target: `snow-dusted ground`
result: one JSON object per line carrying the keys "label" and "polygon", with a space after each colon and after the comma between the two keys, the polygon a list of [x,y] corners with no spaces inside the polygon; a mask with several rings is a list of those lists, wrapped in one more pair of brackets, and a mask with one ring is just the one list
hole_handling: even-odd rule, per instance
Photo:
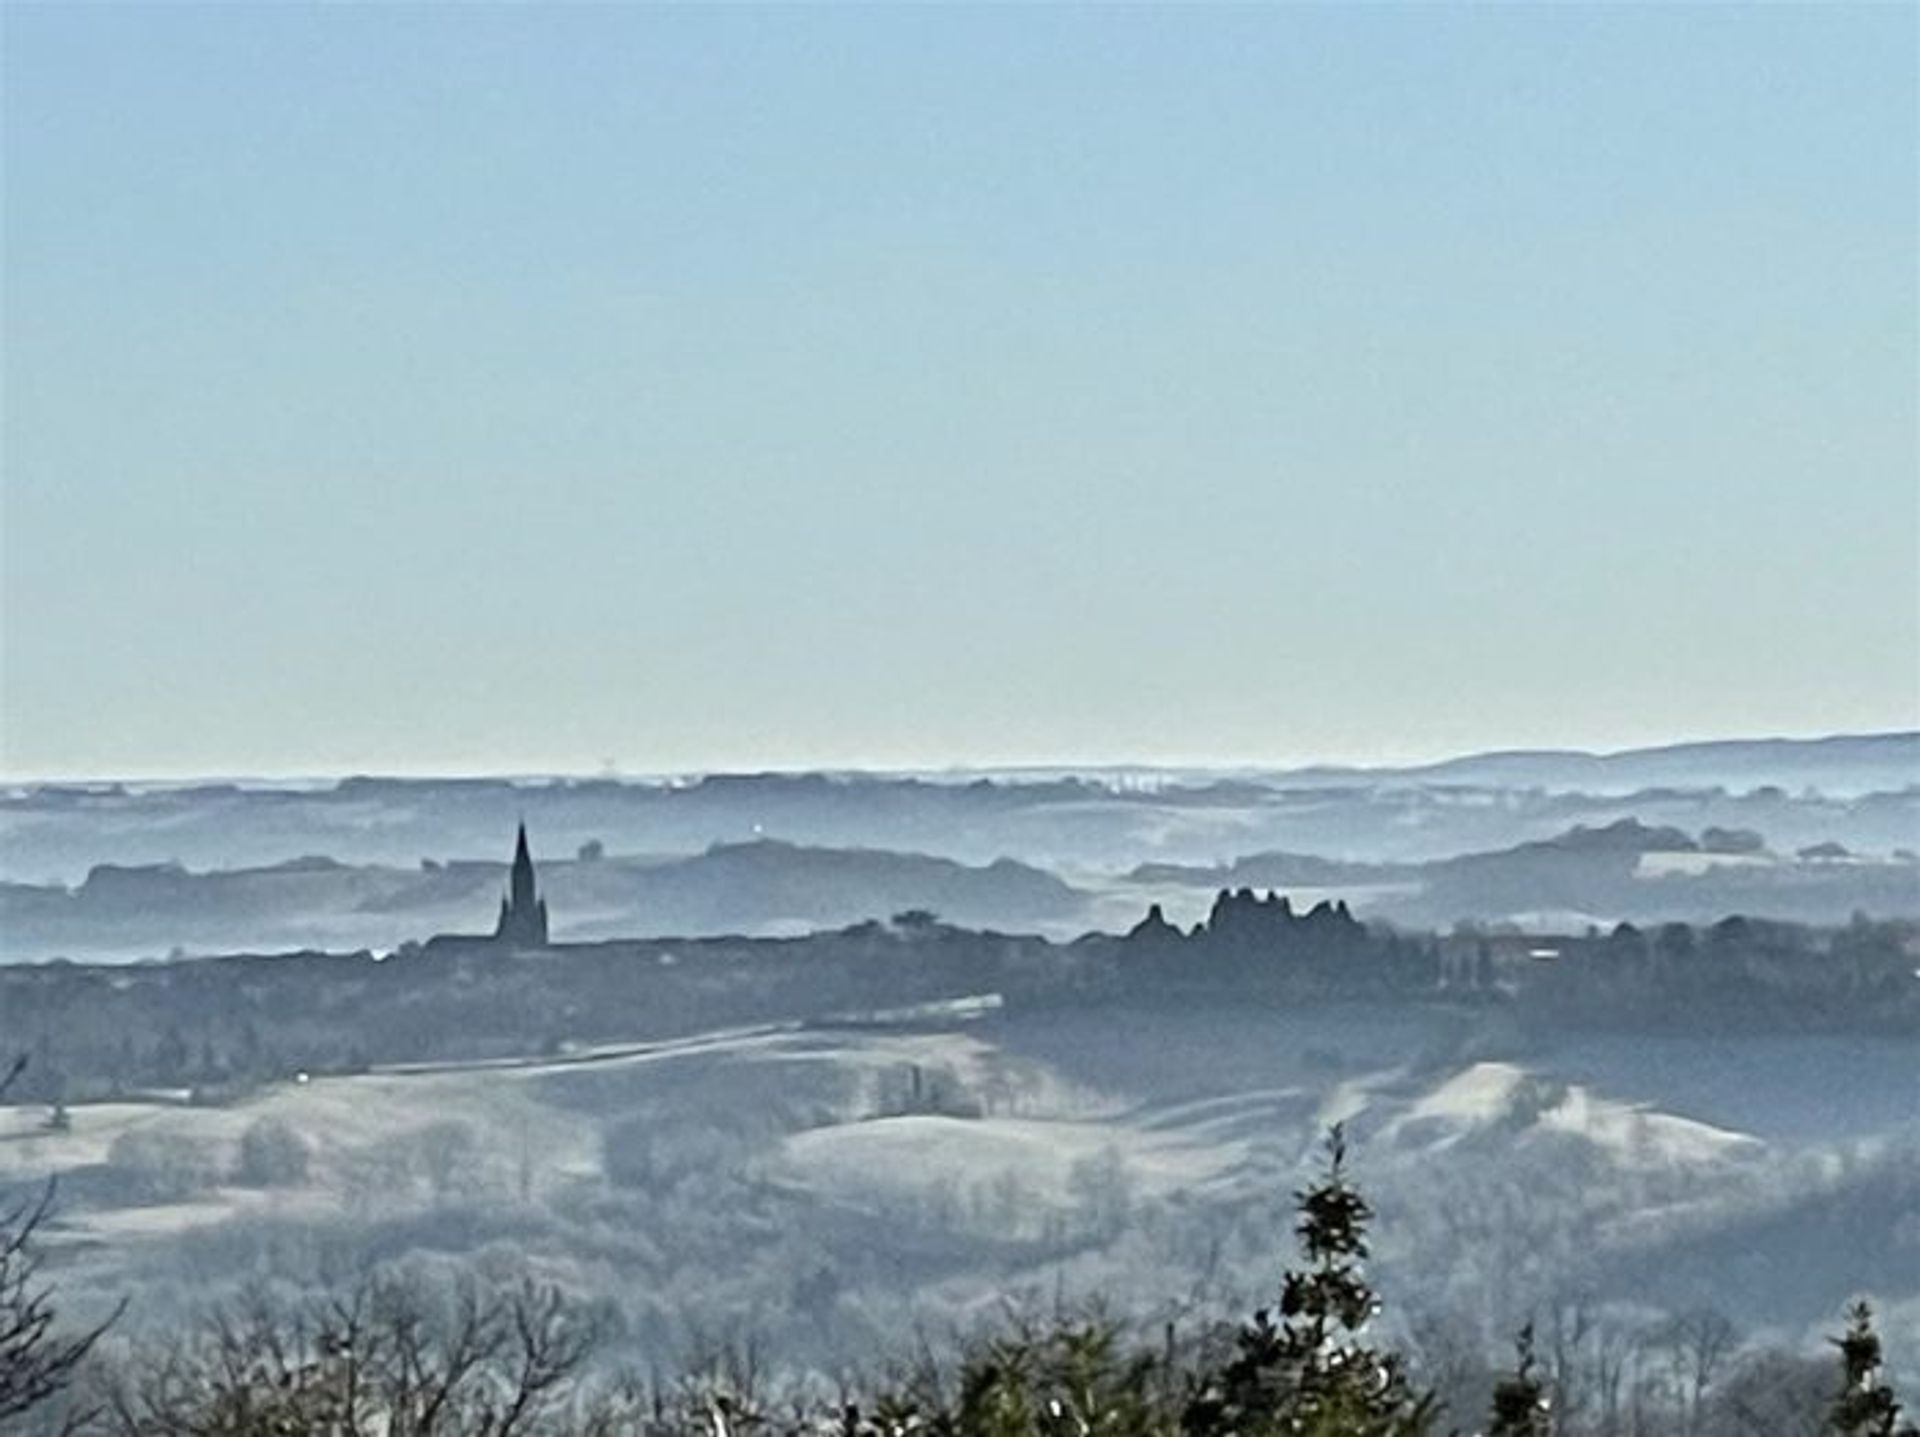
{"label": "snow-dusted ground", "polygon": [[[135,1325],[249,1280],[306,1285],[371,1262],[470,1263],[492,1272],[532,1268],[618,1306],[636,1342],[678,1343],[691,1331],[760,1329],[808,1362],[825,1362],[929,1316],[973,1312],[993,1294],[1024,1288],[1106,1292],[1147,1309],[1211,1282],[1229,1303],[1270,1285],[1287,1256],[1290,1193],[1310,1170],[1327,1123],[1349,1124],[1358,1176],[1377,1203],[1381,1281],[1404,1306],[1464,1313],[1497,1329],[1557,1292],[1579,1286],[1617,1300],[1720,1301],[1745,1324],[1800,1338],[1828,1323],[1844,1295],[1868,1287],[1903,1312],[1920,1300],[1920,1065],[1911,1046],[1753,1040],[1584,1040],[1547,1053],[1517,1048],[1463,1015],[1328,1007],[1282,1013],[1104,1011],[1014,1016],[980,1009],[898,1027],[749,1029],[509,1064],[383,1072],[282,1085],[227,1107],[128,1102],[74,1108],[69,1132],[44,1131],[44,1109],[0,1109],[0,1186],[63,1177],[55,1275],[81,1305],[131,1292]],[[285,1124],[311,1153],[305,1178],[268,1188],[234,1182],[242,1135],[261,1124]],[[1718,1288],[1711,1253],[1761,1231],[1795,1280]]]}

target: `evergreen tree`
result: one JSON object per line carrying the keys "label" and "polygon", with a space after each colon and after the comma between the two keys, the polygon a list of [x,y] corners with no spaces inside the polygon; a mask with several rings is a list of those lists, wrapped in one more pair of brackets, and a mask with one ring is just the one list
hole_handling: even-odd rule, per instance
{"label": "evergreen tree", "polygon": [[1552,1437],[1551,1403],[1536,1368],[1533,1325],[1530,1321],[1522,1329],[1516,1341],[1517,1361],[1516,1368],[1495,1387],[1492,1403],[1492,1418],[1487,1437]]}
{"label": "evergreen tree", "polygon": [[1381,1307],[1360,1269],[1369,1251],[1365,1233],[1372,1209],[1347,1177],[1344,1131],[1336,1124],[1327,1142],[1328,1164],[1319,1182],[1294,1196],[1299,1216],[1295,1230],[1306,1265],[1285,1275],[1277,1324],[1270,1311],[1262,1308],[1238,1335],[1236,1356],[1191,1402],[1184,1427],[1197,1437],[1424,1437],[1434,1420],[1434,1399],[1411,1388],[1398,1357],[1366,1345],[1363,1329]]}
{"label": "evergreen tree", "polygon": [[1873,1327],[1870,1305],[1862,1299],[1850,1307],[1848,1331],[1831,1342],[1840,1350],[1842,1365],[1842,1387],[1829,1412],[1826,1428],[1831,1437],[1920,1437],[1920,1431],[1911,1424],[1899,1425],[1901,1408],[1890,1386],[1882,1378],[1881,1342]]}

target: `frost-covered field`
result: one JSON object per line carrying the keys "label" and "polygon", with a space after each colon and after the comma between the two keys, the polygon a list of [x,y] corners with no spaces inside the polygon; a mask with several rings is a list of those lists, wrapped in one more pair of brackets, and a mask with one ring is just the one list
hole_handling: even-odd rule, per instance
{"label": "frost-covered field", "polygon": [[1828,1328],[1846,1296],[1876,1292],[1906,1361],[1920,1361],[1920,1069],[1912,1045],[1770,1040],[1597,1040],[1529,1051],[1461,1014],[1327,1008],[1290,1013],[1101,1010],[1052,1014],[956,1013],[906,1025],[827,1030],[777,1026],[509,1064],[311,1079],[217,1108],[162,1101],[75,1107],[67,1131],[47,1131],[45,1109],[0,1109],[0,1185],[62,1178],[55,1275],[70,1303],[88,1309],[130,1295],[129,1334],[244,1285],[317,1288],[376,1264],[547,1276],[606,1306],[630,1357],[672,1360],[703,1341],[752,1335],[795,1362],[829,1368],[995,1309],[1009,1293],[1095,1294],[1154,1318],[1241,1307],[1269,1287],[1288,1255],[1291,1198],[1328,1123],[1343,1120],[1355,1138],[1358,1175],[1379,1206],[1378,1275],[1401,1323],[1452,1315],[1493,1333],[1576,1296],[1628,1323],[1660,1310],[1720,1306],[1747,1331],[1799,1343]]}

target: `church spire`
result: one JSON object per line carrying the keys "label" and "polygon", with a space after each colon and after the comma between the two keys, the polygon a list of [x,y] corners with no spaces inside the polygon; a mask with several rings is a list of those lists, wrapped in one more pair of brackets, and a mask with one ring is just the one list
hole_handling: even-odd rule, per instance
{"label": "church spire", "polygon": [[519,824],[507,895],[503,898],[495,936],[497,940],[523,946],[546,946],[548,929],[546,904],[538,897],[535,872],[524,822]]}
{"label": "church spire", "polygon": [[524,822],[520,822],[518,830],[515,853],[511,873],[511,904],[518,910],[535,902],[535,876]]}

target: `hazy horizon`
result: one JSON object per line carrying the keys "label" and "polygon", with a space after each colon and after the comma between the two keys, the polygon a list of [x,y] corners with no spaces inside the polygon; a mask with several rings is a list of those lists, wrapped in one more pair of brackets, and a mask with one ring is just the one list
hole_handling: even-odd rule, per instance
{"label": "hazy horizon", "polygon": [[1920,737],[1920,729],[1888,729],[1861,732],[1769,733],[1678,736],[1663,742],[1606,747],[1573,744],[1459,749],[1398,755],[1346,756],[1301,755],[1272,758],[1169,758],[1093,757],[843,764],[763,763],[705,764],[681,768],[608,766],[510,767],[459,770],[427,763],[383,769],[235,770],[23,774],[0,769],[0,784],[16,787],[123,782],[164,786],[208,782],[276,784],[331,783],[353,778],[393,778],[411,781],[462,780],[530,781],[612,779],[625,782],[654,782],[714,775],[786,774],[963,775],[1186,771],[1223,774],[1329,770],[1417,769],[1463,760],[1534,755],[1609,758],[1701,745],[1785,743],[1800,744],[1845,740],[1866,741]]}

